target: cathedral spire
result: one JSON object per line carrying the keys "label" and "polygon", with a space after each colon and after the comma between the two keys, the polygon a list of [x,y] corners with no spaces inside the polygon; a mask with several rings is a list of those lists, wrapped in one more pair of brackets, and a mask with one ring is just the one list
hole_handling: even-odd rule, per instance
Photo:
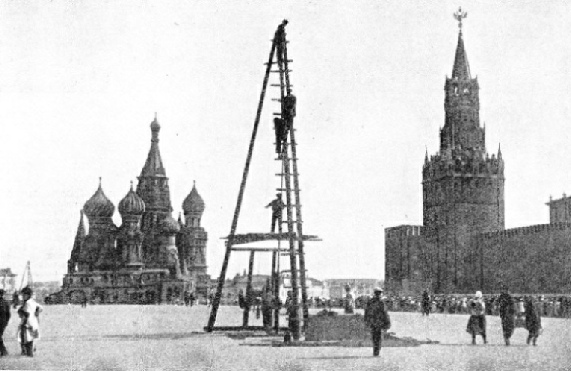
{"label": "cathedral spire", "polygon": [[160,131],[160,126],[157,119],[156,112],[155,117],[150,125],[152,134],[151,143],[151,147],[149,151],[147,159],[141,173],[141,177],[156,176],[165,176],[166,174],[162,161],[158,145],[159,140],[158,136]]}
{"label": "cathedral spire", "polygon": [[79,238],[80,242],[86,235],[83,218],[84,213],[83,210],[80,210],[80,219],[78,227],[76,234],[76,242]]}
{"label": "cathedral spire", "polygon": [[457,78],[459,80],[467,80],[471,79],[470,70],[466,52],[465,51],[463,39],[462,34],[462,19],[467,18],[467,13],[463,12],[461,8],[454,14],[455,19],[457,19],[459,23],[459,27],[458,42],[456,51],[454,64],[452,74],[453,79]]}

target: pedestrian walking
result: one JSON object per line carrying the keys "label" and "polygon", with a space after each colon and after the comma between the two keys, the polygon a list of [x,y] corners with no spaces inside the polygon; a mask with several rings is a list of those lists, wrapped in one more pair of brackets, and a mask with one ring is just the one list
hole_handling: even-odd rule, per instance
{"label": "pedestrian walking", "polygon": [[472,338],[472,344],[475,345],[476,343],[476,335],[481,335],[483,339],[484,344],[487,344],[486,333],[485,305],[482,296],[483,296],[481,291],[477,291],[474,298],[471,302],[469,306],[469,311],[470,317],[468,322],[466,331],[471,334]]}
{"label": "pedestrian walking", "polygon": [[382,343],[382,332],[390,329],[391,325],[389,314],[387,312],[381,297],[383,291],[380,287],[374,288],[374,297],[368,301],[364,317],[366,325],[369,326],[371,332],[373,345],[373,356],[379,356],[380,350]]}
{"label": "pedestrian walking", "polygon": [[8,324],[11,315],[10,310],[10,306],[8,302],[4,300],[4,290],[0,288],[0,357],[8,355],[6,348],[3,341],[3,334]]}
{"label": "pedestrian walking", "polygon": [[531,341],[534,346],[538,345],[536,343],[542,329],[541,320],[541,316],[542,302],[543,297],[541,296],[539,301],[534,300],[531,296],[526,299],[524,306],[525,308],[525,326],[529,333],[526,343],[529,345]]}
{"label": "pedestrian walking", "polygon": [[501,320],[502,326],[503,335],[506,346],[510,346],[510,339],[513,334],[515,327],[515,305],[514,301],[512,297],[509,293],[509,289],[507,286],[503,286],[500,295],[498,299],[499,305],[499,315]]}

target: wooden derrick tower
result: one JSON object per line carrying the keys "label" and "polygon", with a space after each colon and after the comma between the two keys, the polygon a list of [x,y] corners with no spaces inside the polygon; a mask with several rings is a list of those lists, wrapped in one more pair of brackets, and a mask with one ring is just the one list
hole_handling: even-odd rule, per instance
{"label": "wooden derrick tower", "polygon": [[[273,38],[264,78],[247,157],[230,232],[227,238],[225,255],[212,304],[211,312],[206,331],[213,332],[225,280],[231,251],[250,251],[248,282],[246,300],[251,300],[251,288],[254,253],[262,251],[272,252],[272,294],[278,299],[279,276],[280,272],[279,263],[280,255],[289,255],[292,294],[291,303],[296,309],[301,308],[305,327],[308,316],[304,252],[304,240],[318,240],[316,236],[303,235],[302,218],[294,122],[296,111],[296,99],[292,92],[289,65],[292,61],[288,59],[285,27],[288,21],[284,20],[278,27]],[[277,175],[280,179],[280,185],[277,189],[280,195],[285,194],[286,221],[279,218],[278,233],[253,233],[241,235],[236,233],[237,226],[257,132],[270,75],[273,71],[279,75],[279,82],[271,85],[279,88],[279,98],[272,99],[280,103],[280,112],[274,114],[274,122],[276,133],[276,150],[282,171]],[[278,240],[278,247],[266,249],[239,247],[233,245],[268,240]],[[300,325],[299,310],[295,310],[290,317],[290,326],[294,340],[298,340],[300,335]],[[244,313],[243,328],[248,328],[248,309]],[[281,250],[280,240],[287,240],[287,247]],[[275,331],[279,328],[277,309],[275,316]],[[282,231],[282,223],[287,225],[287,232]],[[301,306],[299,295],[301,287]]]}

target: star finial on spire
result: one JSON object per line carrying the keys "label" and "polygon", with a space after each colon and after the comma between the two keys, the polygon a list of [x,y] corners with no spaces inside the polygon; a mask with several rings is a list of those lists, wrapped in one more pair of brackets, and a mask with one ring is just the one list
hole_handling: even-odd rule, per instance
{"label": "star finial on spire", "polygon": [[102,178],[100,175],[99,180],[99,188],[103,187],[102,186]]}
{"label": "star finial on spire", "polygon": [[458,10],[458,11],[454,13],[453,14],[454,18],[459,22],[458,25],[460,31],[461,33],[462,25],[462,19],[465,19],[467,16],[467,12],[463,12],[460,6]]}
{"label": "star finial on spire", "polygon": [[131,179],[130,184],[130,188],[132,192],[133,190],[133,182]]}

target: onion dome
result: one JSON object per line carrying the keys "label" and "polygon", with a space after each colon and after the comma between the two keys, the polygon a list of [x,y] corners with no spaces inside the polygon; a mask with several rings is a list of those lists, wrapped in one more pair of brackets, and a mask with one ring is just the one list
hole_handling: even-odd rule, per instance
{"label": "onion dome", "polygon": [[130,190],[126,196],[122,199],[118,205],[118,210],[121,215],[141,215],[145,210],[145,204],[142,198],[135,193],[133,189],[133,184],[131,180],[131,186]]}
{"label": "onion dome", "polygon": [[169,215],[162,221],[161,226],[162,231],[167,233],[168,234],[174,234],[179,232],[180,230],[180,226],[178,222],[173,218]]}
{"label": "onion dome", "polygon": [[183,210],[185,214],[196,213],[200,213],[204,212],[205,208],[205,204],[202,198],[199,194],[194,183],[191,191],[189,195],[185,199],[182,206]]}
{"label": "onion dome", "polygon": [[101,177],[100,179],[99,186],[97,190],[94,194],[84,205],[83,209],[88,218],[90,219],[94,217],[112,217],[114,212],[115,208],[113,204],[105,195],[102,189],[101,184]]}

